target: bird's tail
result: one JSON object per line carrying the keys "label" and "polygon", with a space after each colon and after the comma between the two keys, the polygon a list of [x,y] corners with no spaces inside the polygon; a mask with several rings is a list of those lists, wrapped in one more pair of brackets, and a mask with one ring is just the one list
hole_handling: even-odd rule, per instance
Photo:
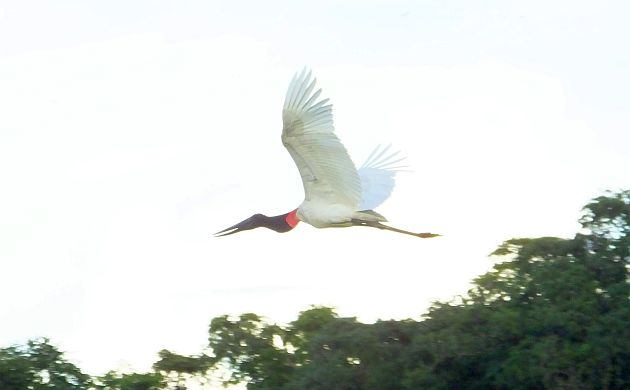
{"label": "bird's tail", "polygon": [[395,228],[381,223],[377,221],[369,221],[353,219],[351,222],[353,226],[366,226],[395,232],[409,235],[422,238],[429,238],[441,236],[440,234],[430,233],[416,233],[400,229]]}

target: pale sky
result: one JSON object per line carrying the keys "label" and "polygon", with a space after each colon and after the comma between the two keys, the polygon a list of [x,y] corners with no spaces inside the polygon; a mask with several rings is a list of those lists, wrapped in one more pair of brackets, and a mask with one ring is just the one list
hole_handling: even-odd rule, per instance
{"label": "pale sky", "polygon": [[[344,1],[297,2],[127,1],[0,1],[0,347],[47,335],[83,369],[92,375],[119,368],[147,370],[161,348],[196,354],[206,344],[208,323],[214,316],[252,311],[284,324],[312,304],[333,305],[344,316],[357,316],[362,320],[419,318],[432,301],[465,293],[471,280],[492,267],[488,254],[505,239],[549,235],[569,237],[575,233],[581,206],[605,190],[630,189],[630,119],[630,53],[628,49],[630,3],[593,1]],[[412,171],[400,174],[392,197],[378,209],[397,228],[442,233],[444,237],[427,240],[364,228],[318,230],[303,223],[286,235],[262,229],[216,239],[211,235],[257,212],[274,215],[294,210],[304,198],[298,172],[280,141],[282,104],[291,76],[305,66],[311,68],[334,107],[336,132],[359,166],[377,144],[391,143],[405,154]]]}

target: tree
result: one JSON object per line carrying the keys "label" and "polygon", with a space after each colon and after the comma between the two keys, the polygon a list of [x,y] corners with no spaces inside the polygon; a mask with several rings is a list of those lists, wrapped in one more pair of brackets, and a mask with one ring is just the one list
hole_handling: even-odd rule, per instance
{"label": "tree", "polygon": [[198,355],[184,356],[163,350],[154,366],[155,372],[123,374],[112,372],[94,381],[65,359],[62,353],[45,339],[29,341],[26,345],[0,349],[0,390],[81,390],[94,388],[104,390],[154,390],[170,388],[184,390],[190,378],[201,378],[202,382],[212,374],[229,372],[221,378],[224,384],[247,383],[248,389],[344,389],[402,390],[407,389],[628,389],[630,383],[630,191],[601,196],[586,205],[580,219],[581,231],[571,238],[544,237],[511,239],[502,244],[491,254],[496,261],[491,271],[475,279],[472,288],[464,295],[449,302],[436,302],[420,321],[380,321],[366,325],[353,318],[340,318],[331,307],[312,307],[300,313],[297,319],[287,325],[274,324],[253,313],[213,318],[209,328],[208,349]]}
{"label": "tree", "polygon": [[186,389],[186,383],[194,378],[204,383],[204,375],[213,363],[213,359],[204,354],[197,356],[185,356],[174,353],[167,350],[163,350],[159,352],[160,359],[153,366],[154,370],[170,380],[176,390]]}
{"label": "tree", "polygon": [[572,239],[548,237],[508,240],[492,254],[502,259],[490,272],[476,279],[474,286],[460,305],[436,304],[423,321],[426,328],[416,335],[413,344],[415,359],[419,364],[406,374],[406,387],[411,388],[442,388],[529,389],[533,388],[574,389],[620,389],[630,387],[630,331],[628,326],[630,314],[628,275],[630,218],[630,193],[624,192],[595,199],[585,207],[582,219],[583,231]]}
{"label": "tree", "polygon": [[22,390],[26,389],[41,390],[51,389],[62,390],[87,390],[92,384],[91,378],[87,375],[82,373],[78,367],[64,359],[63,353],[50,343],[48,339],[29,340],[25,346],[16,346],[0,349],[0,390]]}
{"label": "tree", "polygon": [[227,316],[218,317],[211,320],[209,343],[214,355],[215,366],[221,364],[230,369],[231,374],[226,383],[238,383],[244,381],[248,381],[248,388],[255,389],[281,389],[287,382],[293,368],[292,358],[285,348],[284,342],[285,330],[281,327],[274,324],[269,324],[256,314],[248,313],[241,315],[237,320],[232,320]]}
{"label": "tree", "polygon": [[418,323],[414,321],[379,321],[370,325],[357,322],[355,318],[337,318],[322,327],[309,343],[308,348],[309,359],[306,364],[298,367],[287,388],[314,389],[377,389],[388,390],[400,389],[402,385],[401,373],[407,364],[406,350],[411,342],[412,335],[417,331]]}
{"label": "tree", "polygon": [[174,373],[180,378],[203,377],[207,371],[228,371],[227,377],[222,380],[225,385],[247,382],[250,389],[276,389],[291,388],[290,381],[294,377],[296,369],[309,363],[311,359],[308,352],[313,340],[326,325],[338,318],[332,309],[324,307],[313,307],[301,313],[297,320],[285,327],[270,323],[258,315],[251,313],[243,314],[236,318],[225,316],[216,317],[211,322],[209,330],[209,348],[212,352],[211,355],[181,356],[165,350],[160,353],[161,359],[153,365],[155,369],[165,374]]}
{"label": "tree", "polygon": [[100,384],[97,387],[102,390],[161,390],[167,388],[164,378],[158,373],[146,373],[142,374],[138,373],[123,374],[111,371],[99,379]]}
{"label": "tree", "polygon": [[630,290],[628,270],[630,259],[630,191],[599,197],[585,206],[581,220],[582,230],[572,238],[540,237],[507,240],[493,253],[496,263],[491,271],[477,278],[467,294],[451,302],[436,302],[421,321],[380,321],[374,324],[362,324],[351,318],[339,318],[331,308],[315,308],[301,313],[297,320],[285,327],[267,323],[255,314],[246,314],[234,320],[224,316],[213,319],[210,329],[210,347],[214,354],[211,370],[221,364],[232,371],[228,383],[247,381],[249,389],[418,389],[443,389],[456,388],[479,389],[630,389]]}

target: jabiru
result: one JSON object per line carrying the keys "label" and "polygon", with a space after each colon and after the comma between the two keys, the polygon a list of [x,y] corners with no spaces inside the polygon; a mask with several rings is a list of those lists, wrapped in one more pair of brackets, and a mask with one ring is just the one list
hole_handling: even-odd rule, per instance
{"label": "jabiru", "polygon": [[247,230],[263,227],[282,233],[291,231],[301,220],[317,228],[363,226],[378,228],[423,238],[436,237],[440,234],[428,233],[416,233],[384,225],[387,219],[373,210],[389,197],[395,184],[394,176],[402,167],[398,165],[404,158],[398,158],[397,153],[388,153],[389,147],[384,148],[378,147],[374,150],[363,165],[357,170],[348,153],[334,132],[332,109],[329,99],[320,99],[321,89],[316,89],[316,79],[311,77],[311,72],[306,69],[295,74],[290,84],[286,95],[282,113],[283,122],[282,141],[295,163],[301,176],[305,195],[305,199],[299,207],[285,214],[270,217],[262,214],[256,214],[235,225],[216,233],[215,236],[224,236]]}

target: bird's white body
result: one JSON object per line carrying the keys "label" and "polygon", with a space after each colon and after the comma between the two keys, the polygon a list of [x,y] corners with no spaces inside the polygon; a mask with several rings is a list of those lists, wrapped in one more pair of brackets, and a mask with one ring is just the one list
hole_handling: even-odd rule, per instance
{"label": "bird's white body", "polygon": [[330,227],[334,225],[342,226],[344,222],[348,222],[353,218],[356,211],[354,208],[343,204],[331,204],[317,200],[304,200],[298,208],[297,215],[300,220],[308,223],[317,228],[321,228]]}
{"label": "bird's white body", "polygon": [[306,197],[296,212],[299,219],[317,228],[350,226],[352,220],[365,221],[385,221],[384,217],[372,210],[390,196],[394,183],[394,176],[398,167],[394,166],[402,159],[395,159],[396,154],[387,154],[388,148],[383,149],[377,148],[358,171],[344,147],[334,133],[332,114],[332,105],[327,104],[328,99],[318,100],[321,90],[315,90],[316,79],[311,80],[311,74],[305,70],[293,78],[288,89],[283,110],[283,124],[282,141],[294,160],[301,175]]}

